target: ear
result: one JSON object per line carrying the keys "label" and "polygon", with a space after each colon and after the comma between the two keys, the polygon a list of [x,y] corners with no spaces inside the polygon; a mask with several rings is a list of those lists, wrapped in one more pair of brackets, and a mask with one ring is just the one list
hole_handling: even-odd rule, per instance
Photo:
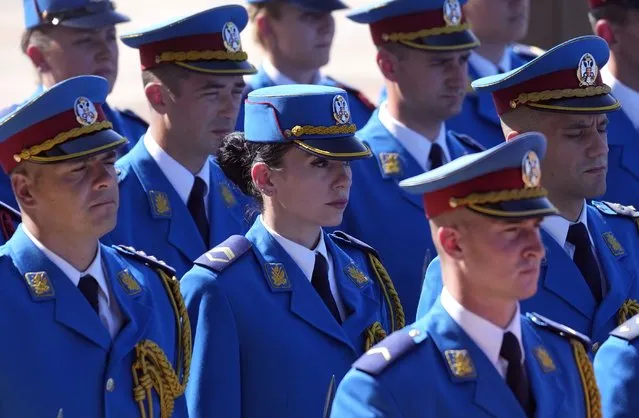
{"label": "ear", "polygon": [[510,141],[511,140],[515,137],[519,135],[520,135],[520,133],[516,131],[510,131],[507,135],[506,137],[506,141]]}
{"label": "ear", "polygon": [[392,53],[384,48],[379,48],[377,53],[376,60],[379,69],[384,77],[388,80],[393,82],[397,80],[397,76],[396,71],[398,67],[398,60],[396,56]]}
{"label": "ear", "polygon": [[167,104],[170,99],[170,92],[160,83],[156,82],[152,82],[147,84],[144,88],[145,95],[148,101],[152,107],[157,113],[162,114],[167,114]]}
{"label": "ear", "polygon": [[610,48],[618,42],[615,35],[613,26],[607,19],[601,19],[596,22],[595,27],[595,34],[604,39],[608,44]]}
{"label": "ear", "polygon": [[441,247],[444,252],[452,259],[459,260],[463,258],[463,253],[462,249],[459,244],[459,239],[460,235],[458,230],[454,227],[450,226],[440,226],[437,231],[437,237],[439,241]]}
{"label": "ear", "polygon": [[256,16],[254,23],[256,28],[258,38],[261,39],[265,46],[269,46],[272,41],[273,43],[274,35],[269,17],[264,13],[262,13]]}
{"label": "ear", "polygon": [[36,205],[36,200],[33,194],[32,188],[34,187],[33,176],[30,176],[21,171],[10,175],[10,179],[12,188],[17,201],[21,208],[27,209],[32,208]]}
{"label": "ear", "polygon": [[251,177],[253,182],[258,190],[264,195],[269,197],[275,195],[276,189],[272,181],[271,177],[272,171],[265,162],[259,162],[255,163],[251,169]]}
{"label": "ear", "polygon": [[35,68],[40,72],[47,72],[51,70],[51,68],[46,59],[42,50],[38,47],[34,45],[29,45],[27,48],[26,53]]}

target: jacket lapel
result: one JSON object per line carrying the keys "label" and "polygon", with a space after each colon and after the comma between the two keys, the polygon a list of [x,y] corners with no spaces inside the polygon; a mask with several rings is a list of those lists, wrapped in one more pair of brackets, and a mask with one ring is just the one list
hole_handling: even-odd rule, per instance
{"label": "jacket lapel", "polygon": [[135,345],[142,340],[153,314],[153,304],[147,294],[148,290],[144,285],[145,281],[142,273],[130,265],[125,264],[123,260],[110,248],[103,246],[103,261],[105,269],[105,274],[111,286],[124,320],[124,325],[114,341],[110,361],[114,364],[118,362],[134,349]]}
{"label": "jacket lapel", "polygon": [[164,225],[168,225],[167,241],[191,263],[207,250],[201,238],[194,221],[186,206],[144,146],[144,141],[140,140],[130,152],[134,154],[130,158],[133,169],[149,199],[149,213],[158,223],[158,228],[164,229]]}
{"label": "jacket lapel", "polygon": [[[491,416],[500,417],[524,418],[525,414],[514,395],[497,370],[481,350],[454,321],[443,308],[438,298],[429,314],[431,323],[429,328],[435,332],[429,333],[441,354],[444,367],[448,369],[451,381],[456,384],[457,393],[465,392],[463,396],[458,398],[460,403],[473,404]],[[469,409],[469,416],[473,415]]]}
{"label": "jacket lapel", "polygon": [[608,136],[609,147],[621,147],[621,166],[639,180],[639,164],[637,164],[636,156],[639,155],[639,133],[626,114],[624,110],[618,112],[614,112],[610,116],[610,125],[609,130],[612,135]]}
{"label": "jacket lapel", "polygon": [[106,351],[110,348],[111,338],[107,330],[80,291],[71,281],[25,234],[21,224],[7,244],[15,265],[28,288],[34,303],[55,303],[55,321],[81,335]]}
{"label": "jacket lapel", "polygon": [[454,160],[462,156],[470,153],[460,142],[450,131],[447,133],[446,140],[449,152],[450,152],[451,160]]}
{"label": "jacket lapel", "polygon": [[290,293],[290,311],[308,324],[323,333],[347,345],[357,352],[352,342],[341,326],[333,317],[302,271],[286,252],[266,230],[258,218],[246,236],[253,244],[253,250],[262,267],[265,279],[270,289],[275,293]]}

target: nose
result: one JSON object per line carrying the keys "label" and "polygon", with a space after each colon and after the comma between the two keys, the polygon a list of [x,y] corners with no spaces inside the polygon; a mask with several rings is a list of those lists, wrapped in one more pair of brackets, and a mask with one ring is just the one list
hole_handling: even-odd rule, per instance
{"label": "nose", "polygon": [[532,258],[540,260],[545,256],[545,248],[542,243],[540,233],[538,228],[534,227],[527,231],[526,240],[527,238],[527,244],[525,252],[525,258]]}
{"label": "nose", "polygon": [[112,164],[107,164],[101,161],[93,161],[92,166],[92,171],[94,175],[94,187],[96,190],[107,189],[111,187],[115,187],[117,183],[117,174],[115,169]]}
{"label": "nose", "polygon": [[220,95],[218,111],[219,118],[232,119],[236,118],[239,110],[241,97],[235,97],[229,92],[228,94],[224,94]]}
{"label": "nose", "polygon": [[352,182],[352,171],[349,163],[345,163],[338,160],[335,165],[336,166],[335,173],[335,179],[334,184],[336,189],[344,189],[349,190],[351,186]]}
{"label": "nose", "polygon": [[448,87],[453,88],[464,88],[469,84],[468,78],[468,74],[467,59],[461,59],[457,60],[451,60],[451,64],[448,66],[446,74],[448,75],[446,79]]}
{"label": "nose", "polygon": [[588,157],[593,158],[597,158],[607,156],[609,150],[607,140],[607,132],[600,132],[596,129],[595,133],[591,142],[591,145],[588,150]]}
{"label": "nose", "polygon": [[318,31],[320,35],[332,35],[334,32],[335,24],[333,16],[329,13],[325,13],[320,16],[318,20]]}

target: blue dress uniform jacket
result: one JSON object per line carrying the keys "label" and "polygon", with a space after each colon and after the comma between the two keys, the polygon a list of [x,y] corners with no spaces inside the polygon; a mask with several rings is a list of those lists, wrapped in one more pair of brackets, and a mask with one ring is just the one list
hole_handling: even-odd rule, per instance
{"label": "blue dress uniform jacket", "polygon": [[[623,109],[622,110],[608,114],[609,121],[607,134],[609,151],[608,160],[607,189],[602,199],[613,202],[623,202],[639,208],[639,164],[639,133],[630,120]],[[636,111],[635,108],[629,111]]]}
{"label": "blue dress uniform jacket", "polygon": [[[342,88],[348,93],[348,99],[350,112],[353,123],[358,127],[362,127],[367,123],[376,107],[360,92],[352,87],[346,86],[328,77],[322,77],[323,85]],[[244,101],[250,92],[262,88],[275,86],[275,84],[261,67],[257,73],[250,78],[244,90],[242,102],[238,116],[236,127],[236,131],[244,131]]]}
{"label": "blue dress uniform jacket", "polygon": [[211,158],[208,202],[208,215],[210,231],[208,246],[204,244],[188,209],[145,147],[141,140],[129,153],[118,161],[116,166],[120,171],[119,183],[120,193],[120,203],[117,226],[104,240],[109,243],[129,245],[156,256],[175,268],[178,277],[182,277],[192,266],[194,261],[202,254],[231,235],[245,233],[250,226],[244,215],[250,205],[250,199],[244,195],[226,179],[220,167]]}
{"label": "blue dress uniform jacket", "polygon": [[259,218],[245,237],[234,236],[199,259],[195,267],[182,278],[181,286],[195,335],[192,372],[187,394],[190,418],[207,418],[211,417],[290,418],[321,416],[333,377],[338,383],[350,366],[364,351],[385,336],[380,328],[388,332],[403,327],[401,308],[390,311],[385,294],[389,287],[380,285],[378,274],[383,274],[383,268],[372,268],[368,258],[375,253],[363,244],[347,236],[324,235],[326,246],[333,259],[336,282],[344,303],[350,313],[341,326],[335,321],[308,279],[286,252],[267,231]]}
{"label": "blue dress uniform jacket", "polygon": [[639,316],[635,316],[614,330],[608,340],[603,344],[595,357],[594,364],[595,375],[601,391],[603,416],[607,418],[635,418],[639,410],[639,355]]}
{"label": "blue dress uniform jacket", "polygon": [[[378,251],[395,284],[407,317],[413,320],[416,310],[423,277],[428,264],[437,254],[430,238],[430,229],[424,214],[424,208],[421,196],[411,194],[401,189],[397,184],[402,180],[422,173],[423,169],[408,152],[381,123],[376,112],[366,126],[355,135],[370,147],[374,157],[351,163],[353,184],[351,190],[349,202],[340,229],[367,242]],[[448,132],[447,143],[451,158],[455,159],[463,155],[481,151],[481,147],[468,137]]]}
{"label": "blue dress uniform jacket", "polygon": [[[387,338],[357,361],[338,387],[332,410],[332,418],[457,418],[461,417],[484,418],[525,418],[526,414],[496,368],[481,350],[437,302],[427,316]],[[535,418],[588,417],[587,406],[593,413],[600,410],[597,397],[585,399],[579,368],[574,360],[579,359],[585,373],[593,385],[592,367],[581,341],[561,337],[544,326],[537,326],[535,321],[522,316],[522,337],[525,353],[525,366],[536,406]],[[596,395],[596,386],[592,388]]]}
{"label": "blue dress uniform jacket", "polygon": [[0,245],[6,243],[12,236],[21,222],[21,214],[17,210],[12,207],[1,201],[0,202]]}
{"label": "blue dress uniform jacket", "polygon": [[[607,292],[602,302],[598,306],[585,280],[576,265],[555,239],[542,229],[541,234],[546,253],[545,258],[542,262],[538,290],[535,296],[522,302],[522,312],[538,312],[542,315],[560,320],[566,325],[590,338],[595,352],[611,331],[630,316],[637,312],[639,296],[637,258],[636,253],[639,248],[637,229],[626,216],[620,215],[608,208],[609,213],[603,214],[593,206],[588,205],[588,228],[595,245],[597,256],[607,282]],[[435,259],[429,267],[426,275],[418,309],[417,318],[425,315],[440,294],[442,285],[439,259]],[[601,202],[595,202],[599,207]]]}
{"label": "blue dress uniform jacket", "polygon": [[[103,266],[107,280],[124,319],[122,328],[114,340],[82,294],[66,275],[37,248],[20,227],[9,241],[0,248],[0,270],[4,279],[0,296],[0,334],[6,337],[0,345],[0,416],[28,418],[55,417],[132,417],[141,416],[139,404],[134,399],[134,381],[132,366],[139,359],[135,347],[146,340],[152,341],[160,347],[175,368],[176,348],[175,314],[161,277],[138,256],[126,255],[115,249],[102,245],[101,250]],[[174,417],[187,417],[184,395],[176,399]],[[155,391],[152,416],[146,406],[147,417],[160,417],[160,405]]]}

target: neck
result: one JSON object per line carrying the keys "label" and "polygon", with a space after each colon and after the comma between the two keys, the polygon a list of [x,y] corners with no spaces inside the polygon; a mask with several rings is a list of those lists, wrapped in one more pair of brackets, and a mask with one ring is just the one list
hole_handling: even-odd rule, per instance
{"label": "neck", "polygon": [[73,266],[78,271],[85,271],[91,264],[94,260],[97,253],[98,239],[92,236],[70,236],[68,232],[52,231],[48,231],[44,228],[40,228],[28,218],[23,218],[23,227],[27,228],[32,235],[49,250],[56,254]]}
{"label": "neck", "polygon": [[150,131],[153,139],[165,152],[190,172],[195,175],[201,170],[209,155],[200,152],[195,153],[185,145],[184,136],[172,128],[167,128],[165,124],[156,123],[152,123],[150,127]]}
{"label": "neck", "polygon": [[303,224],[300,222],[296,222],[289,216],[275,216],[272,207],[267,209],[265,201],[265,208],[262,214],[262,222],[271,229],[283,237],[312,250],[316,247],[319,241],[321,232],[321,227],[315,225]]}
{"label": "neck", "polygon": [[497,43],[499,44],[486,44],[482,43],[479,47],[474,50],[476,53],[485,58],[497,66],[500,62],[504,54],[507,44]]}
{"label": "neck", "polygon": [[432,142],[436,140],[440,132],[443,121],[429,116],[419,109],[414,109],[406,103],[392,96],[389,91],[388,101],[386,105],[390,115],[407,127],[423,136]]}
{"label": "neck", "polygon": [[[464,280],[459,276],[463,274],[459,270],[451,271],[447,271],[446,267],[442,265],[442,280],[446,288],[453,298],[458,302],[466,309],[494,324],[503,329],[507,328],[517,311],[518,300],[507,300],[486,292],[477,292],[478,289],[468,286],[462,286],[461,283],[472,283],[472,280]],[[457,275],[457,280],[447,280],[445,279],[456,277],[452,275]]]}
{"label": "neck", "polygon": [[639,69],[633,66],[630,63],[626,64],[621,60],[617,60],[615,57],[615,54],[611,54],[610,58],[607,64],[607,68],[614,77],[622,83],[630,88],[635,91],[639,91],[639,76],[637,72]]}
{"label": "neck", "polygon": [[268,58],[272,65],[280,72],[287,77],[299,84],[314,84],[319,69],[314,69],[300,68],[295,65],[295,63],[285,58],[277,56],[276,54],[271,54]]}
{"label": "neck", "polygon": [[569,221],[574,222],[578,220],[581,213],[584,207],[584,198],[577,198],[579,199],[560,197],[555,196],[548,190],[548,198],[552,203],[558,210],[560,215]]}

